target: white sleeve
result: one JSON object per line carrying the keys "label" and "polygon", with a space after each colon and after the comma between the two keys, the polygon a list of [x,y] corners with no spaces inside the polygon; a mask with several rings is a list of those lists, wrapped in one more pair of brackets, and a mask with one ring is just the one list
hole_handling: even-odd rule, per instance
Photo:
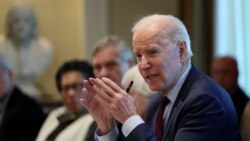
{"label": "white sleeve", "polygon": [[143,120],[139,115],[135,115],[127,119],[124,123],[122,127],[122,132],[125,137],[127,137],[133,129],[134,129],[139,125],[145,122]]}
{"label": "white sleeve", "polygon": [[111,130],[111,131],[104,135],[100,135],[100,131],[98,128],[95,132],[95,140],[98,141],[116,141],[118,137],[119,133],[119,132],[116,126]]}

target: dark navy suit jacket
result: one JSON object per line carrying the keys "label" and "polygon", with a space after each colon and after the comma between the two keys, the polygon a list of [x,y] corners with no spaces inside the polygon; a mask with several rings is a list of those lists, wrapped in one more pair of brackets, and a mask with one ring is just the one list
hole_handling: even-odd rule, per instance
{"label": "dark navy suit jacket", "polygon": [[[163,138],[164,141],[240,141],[241,139],[239,132],[238,125],[238,121],[234,106],[229,96],[218,84],[201,72],[193,66],[192,67],[180,91],[174,104],[167,122],[165,126]],[[151,104],[148,112],[149,114],[146,123],[141,124],[134,129],[128,136],[125,140],[132,141],[157,141],[152,127],[154,127],[154,119],[157,112],[157,108],[159,104],[159,99],[163,96],[156,95]]]}
{"label": "dark navy suit jacket", "polygon": [[0,127],[0,141],[34,141],[40,128],[43,123],[45,119],[45,115],[43,112],[41,107],[32,99],[26,95],[21,92],[18,88],[14,88],[14,89],[6,106],[5,112],[3,118],[2,123]]}

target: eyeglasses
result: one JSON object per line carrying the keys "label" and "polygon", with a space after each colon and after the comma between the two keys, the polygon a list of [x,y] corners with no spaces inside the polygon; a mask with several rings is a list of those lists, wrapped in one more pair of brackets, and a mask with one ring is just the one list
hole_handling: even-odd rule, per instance
{"label": "eyeglasses", "polygon": [[63,93],[67,92],[71,89],[75,90],[76,91],[80,91],[83,87],[83,83],[81,82],[75,82],[75,83],[63,85],[61,88],[61,90]]}
{"label": "eyeglasses", "polygon": [[115,61],[109,61],[111,62],[107,62],[103,64],[97,64],[93,66],[94,72],[94,73],[98,73],[99,72],[104,68],[111,70],[118,66],[119,64],[119,62]]}

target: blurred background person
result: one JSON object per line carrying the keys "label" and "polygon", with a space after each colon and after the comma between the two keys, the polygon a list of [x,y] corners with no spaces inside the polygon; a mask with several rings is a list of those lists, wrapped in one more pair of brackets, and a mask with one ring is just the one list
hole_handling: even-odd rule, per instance
{"label": "blurred background person", "polygon": [[239,121],[241,121],[242,115],[249,99],[247,96],[240,87],[238,83],[238,78],[239,74],[237,62],[233,57],[227,56],[223,56],[225,57],[218,57],[213,60],[212,67],[212,78],[220,84],[229,94],[232,99],[234,106],[235,106]]}
{"label": "blurred background person", "polygon": [[142,77],[138,69],[138,65],[134,66],[126,72],[122,80],[121,86],[125,91],[132,80],[133,82],[133,84],[129,92],[128,93],[134,98],[138,114],[145,120],[147,113],[148,106],[152,96],[157,92],[155,92],[150,90],[147,84]]}
{"label": "blurred background person", "polygon": [[32,99],[26,95],[14,85],[13,80],[13,75],[10,63],[7,59],[0,55],[0,141],[34,141],[41,126],[44,121],[45,117],[41,107]]}
{"label": "blurred background person", "polygon": [[64,63],[58,70],[55,77],[56,81],[57,88],[61,95],[63,100],[64,106],[58,108],[52,111],[49,115],[42,127],[36,140],[39,141],[84,141],[87,132],[89,127],[93,120],[91,116],[87,112],[87,110],[82,108],[79,101],[79,96],[81,92],[83,85],[82,80],[90,78],[88,77],[93,77],[93,73],[92,66],[85,61],[73,60]]}
{"label": "blurred background person", "polygon": [[[123,76],[135,63],[134,57],[132,53],[131,47],[121,38],[117,36],[111,35],[112,36],[107,36],[102,39],[96,43],[95,48],[92,55],[92,62],[94,74],[96,78],[99,78],[106,77],[110,79],[120,86],[121,86],[121,83]],[[95,123],[94,121],[91,125],[86,141],[95,141],[94,136],[95,131],[97,127],[96,121]],[[95,104],[92,105],[97,108],[101,106],[97,102],[95,106]],[[103,113],[98,113],[101,114],[105,114]]]}
{"label": "blurred background person", "polygon": [[7,14],[5,27],[6,31],[5,35],[0,35],[0,53],[10,60],[13,65],[14,78],[14,82],[26,93],[33,98],[38,100],[42,92],[35,85],[37,77],[48,67],[51,62],[53,55],[51,45],[46,39],[42,37],[37,35],[37,22],[35,13],[33,9],[30,5],[24,5],[18,4],[20,5],[15,5],[10,8]]}
{"label": "blurred background person", "polygon": [[95,49],[92,56],[92,63],[95,77],[99,78],[106,77],[114,81],[115,82],[119,85],[121,85],[121,81],[124,74],[127,70],[135,64],[134,56],[133,56],[131,48],[122,38],[112,35],[114,36],[109,36],[105,37],[98,42],[95,47]]}

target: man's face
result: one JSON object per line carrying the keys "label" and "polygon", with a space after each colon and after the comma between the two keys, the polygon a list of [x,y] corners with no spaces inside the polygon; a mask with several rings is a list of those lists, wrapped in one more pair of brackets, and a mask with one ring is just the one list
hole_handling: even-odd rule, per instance
{"label": "man's face", "polygon": [[11,72],[7,70],[0,67],[0,98],[1,98],[10,90],[12,78],[11,76]]}
{"label": "man's face", "polygon": [[94,71],[95,77],[99,78],[106,77],[110,79],[116,83],[116,84],[120,85],[122,77],[125,71],[126,71],[123,66],[123,65],[126,66],[129,64],[124,64],[129,62],[122,61],[119,57],[118,53],[117,48],[110,46],[103,48],[93,56],[92,62]]}
{"label": "man's face", "polygon": [[145,29],[145,30],[134,33],[133,40],[133,46],[134,52],[137,58],[137,62],[138,64],[139,70],[144,79],[149,86],[151,90],[156,91],[162,91],[167,92],[172,89],[173,86],[175,85],[181,74],[181,68],[179,48],[175,46],[178,44],[172,44],[159,38],[152,36],[156,34],[155,33],[151,33],[147,31],[147,29]]}
{"label": "man's face", "polygon": [[220,84],[224,89],[229,90],[234,88],[237,84],[237,69],[233,62],[229,60],[225,59],[217,59],[213,62],[212,69],[212,78]]}
{"label": "man's face", "polygon": [[80,111],[82,108],[82,107],[79,102],[79,97],[81,93],[82,87],[82,80],[84,80],[85,79],[80,72],[76,71],[71,71],[64,74],[63,74],[61,82],[61,92],[63,99],[64,103],[68,108],[70,110],[76,112]]}

